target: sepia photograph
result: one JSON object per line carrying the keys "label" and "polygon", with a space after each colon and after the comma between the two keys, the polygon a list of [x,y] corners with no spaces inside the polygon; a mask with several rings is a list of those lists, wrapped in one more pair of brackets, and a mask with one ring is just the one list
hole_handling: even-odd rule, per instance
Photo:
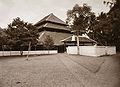
{"label": "sepia photograph", "polygon": [[0,87],[120,87],[120,0],[0,0]]}

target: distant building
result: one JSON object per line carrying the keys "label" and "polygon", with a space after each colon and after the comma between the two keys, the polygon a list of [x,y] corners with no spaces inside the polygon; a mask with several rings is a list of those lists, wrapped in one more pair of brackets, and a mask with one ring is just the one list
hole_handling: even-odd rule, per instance
{"label": "distant building", "polygon": [[65,50],[64,42],[63,44],[61,41],[62,40],[70,36],[72,36],[71,32],[67,24],[63,21],[57,17],[52,13],[50,14],[49,15],[45,17],[34,25],[39,29],[39,35],[40,33],[39,40],[41,42],[44,40],[45,36],[45,35],[49,35],[53,38],[54,42],[54,44],[57,48],[59,53],[60,52],[64,52]]}

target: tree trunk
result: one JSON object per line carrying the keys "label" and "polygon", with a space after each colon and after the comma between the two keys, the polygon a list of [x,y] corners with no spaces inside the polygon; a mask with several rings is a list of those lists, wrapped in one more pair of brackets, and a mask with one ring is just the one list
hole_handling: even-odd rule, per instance
{"label": "tree trunk", "polygon": [[29,42],[28,52],[27,59],[27,61],[29,56],[29,52],[31,49],[31,42]]}
{"label": "tree trunk", "polygon": [[20,54],[22,57],[23,54],[23,50],[21,45],[20,47]]}
{"label": "tree trunk", "polygon": [[79,35],[77,35],[77,54],[79,55],[80,54],[79,51]]}
{"label": "tree trunk", "polygon": [[4,45],[2,45],[2,52],[3,50],[2,54],[4,57]]}
{"label": "tree trunk", "polygon": [[49,47],[48,49],[48,55],[49,53]]}

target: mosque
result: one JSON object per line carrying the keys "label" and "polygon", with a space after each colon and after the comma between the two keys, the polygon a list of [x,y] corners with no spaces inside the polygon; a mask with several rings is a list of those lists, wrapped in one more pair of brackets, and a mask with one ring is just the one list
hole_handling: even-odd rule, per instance
{"label": "mosque", "polygon": [[[53,38],[54,44],[57,48],[59,54],[60,53],[61,53],[65,51],[66,50],[66,46],[71,45],[76,45],[76,38],[72,33],[70,30],[69,26],[63,21],[57,17],[52,13],[50,14],[39,21],[34,25],[38,28],[39,32],[39,36],[40,34],[39,38],[39,42],[42,42],[47,34],[48,35],[49,35]],[[96,42],[86,37],[82,36],[80,36],[79,39],[80,39],[79,42],[80,40],[80,45],[93,45],[95,42],[96,44]]]}

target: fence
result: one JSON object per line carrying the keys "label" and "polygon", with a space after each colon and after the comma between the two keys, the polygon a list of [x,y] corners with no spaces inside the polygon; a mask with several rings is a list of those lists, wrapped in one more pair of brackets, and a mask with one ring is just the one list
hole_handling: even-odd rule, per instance
{"label": "fence", "polygon": [[[34,55],[47,54],[54,54],[58,53],[57,50],[48,50],[50,51],[46,50],[42,50],[40,51],[29,51],[29,55]],[[0,51],[0,56],[10,56],[21,55],[21,52],[19,51]],[[28,55],[28,51],[23,51],[23,55]]]}
{"label": "fence", "polygon": [[[80,55],[93,56],[98,56],[107,55],[111,55],[116,54],[116,47],[114,46],[81,46],[79,47],[80,49],[79,53]],[[77,54],[77,46],[68,46],[67,49],[67,53],[70,54]]]}

